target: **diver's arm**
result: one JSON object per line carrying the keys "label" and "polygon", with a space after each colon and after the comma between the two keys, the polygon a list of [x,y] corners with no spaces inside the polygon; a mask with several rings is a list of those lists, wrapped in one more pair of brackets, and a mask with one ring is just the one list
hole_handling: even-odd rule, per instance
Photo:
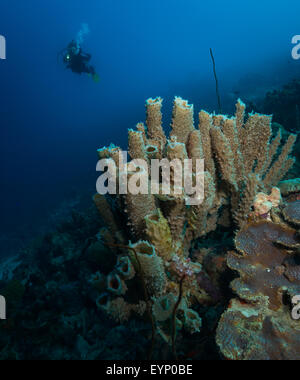
{"label": "diver's arm", "polygon": [[82,54],[82,58],[85,59],[83,60],[87,62],[90,61],[91,57],[91,55],[87,53],[83,53],[85,54]]}

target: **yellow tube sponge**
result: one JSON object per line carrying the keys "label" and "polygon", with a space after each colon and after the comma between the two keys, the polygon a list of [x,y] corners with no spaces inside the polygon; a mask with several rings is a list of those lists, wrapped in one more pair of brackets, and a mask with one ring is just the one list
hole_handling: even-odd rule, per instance
{"label": "yellow tube sponge", "polygon": [[146,147],[146,154],[149,161],[151,161],[153,159],[159,159],[160,157],[160,153],[158,147],[155,145],[148,144]]}
{"label": "yellow tube sponge", "polygon": [[135,131],[131,129],[129,129],[128,134],[129,154],[132,160],[133,159],[140,159],[147,160],[146,150],[143,135],[143,133],[139,131]]}
{"label": "yellow tube sponge", "polygon": [[96,300],[96,304],[98,308],[98,309],[106,311],[108,310],[110,302],[111,302],[111,297],[109,293],[105,292],[101,294],[100,295]]}
{"label": "yellow tube sponge", "polygon": [[273,164],[266,175],[263,181],[266,189],[270,189],[270,188],[278,183],[286,174],[293,165],[296,159],[289,157],[289,155],[293,148],[296,141],[297,137],[296,135],[290,134],[288,138],[282,149],[280,154],[276,161]]}
{"label": "yellow tube sponge", "polygon": [[201,139],[201,135],[199,130],[195,130],[190,133],[189,138],[187,145],[187,149],[189,158],[198,159],[203,159],[204,157],[203,152],[203,148]]}
{"label": "yellow tube sponge", "polygon": [[229,141],[234,158],[234,163],[236,170],[237,181],[240,182],[244,180],[244,158],[241,152],[240,148],[238,131],[236,123],[238,121],[233,118],[229,119],[230,118],[225,118],[222,126],[222,130],[225,136],[228,140]]}
{"label": "yellow tube sponge", "polygon": [[111,272],[107,277],[107,290],[111,293],[115,295],[123,295],[126,293],[128,289],[125,283],[120,277],[117,273]]}
{"label": "yellow tube sponge", "polygon": [[[125,239],[147,239],[156,246],[158,255],[163,255],[158,242],[160,236],[156,235],[156,242],[147,232],[146,217],[160,209],[168,225],[172,238],[174,251],[188,251],[193,239],[203,236],[216,228],[221,215],[228,226],[234,221],[239,228],[247,220],[257,191],[269,192],[283,177],[295,160],[289,155],[297,137],[291,135],[279,153],[281,133],[271,140],[271,117],[267,115],[251,114],[245,118],[245,105],[239,100],[236,105],[235,117],[229,118],[224,115],[213,115],[201,110],[199,114],[199,130],[194,128],[193,106],[177,96],[174,101],[172,124],[172,129],[168,141],[162,129],[162,98],[150,99],[146,102],[148,131],[143,123],[138,124],[135,131],[129,129],[129,151],[132,158],[143,160],[148,163],[153,159],[159,159],[159,179],[153,179],[147,164],[137,174],[128,163],[128,174],[119,170],[119,182],[124,174],[137,192],[114,197],[119,209],[125,210],[125,221],[130,227],[130,235]],[[187,196],[183,184],[183,161],[189,158],[193,160],[194,179],[196,176],[196,159],[204,159],[205,181],[205,201],[198,207],[188,207],[186,200]],[[99,156],[113,158],[115,161],[120,148],[113,146],[99,151]],[[103,211],[100,200],[96,199],[100,213],[106,214],[106,219],[114,230],[115,237],[117,228],[111,220],[112,211]],[[170,177],[170,195],[158,190],[166,190],[169,181],[161,181]],[[151,191],[146,195],[144,189],[150,188],[149,183],[151,181],[151,190],[156,195],[151,195]],[[169,172],[168,161],[173,161]],[[169,258],[169,248],[165,256]],[[150,218],[149,223],[154,223]],[[162,233],[167,232],[162,228]],[[138,192],[139,187],[142,191]]]}
{"label": "yellow tube sponge", "polygon": [[162,151],[165,145],[167,140],[164,132],[162,126],[162,115],[161,111],[163,99],[159,97],[154,99],[151,98],[146,101],[147,120],[146,122],[148,130],[148,137],[152,140],[156,140],[159,144],[160,150]]}
{"label": "yellow tube sponge", "polygon": [[130,247],[134,249],[137,255],[147,289],[150,295],[157,296],[163,293],[166,287],[167,281],[164,268],[163,262],[161,258],[156,254],[155,247],[146,241],[140,241],[134,244],[130,243]]}
{"label": "yellow tube sponge", "polygon": [[172,139],[168,141],[167,147],[166,152],[167,150],[167,156],[170,161],[177,159],[181,160],[182,161],[188,158],[187,152],[186,149],[186,145],[177,141],[176,137],[173,137]]}
{"label": "yellow tube sponge", "polygon": [[216,156],[219,166],[221,173],[221,178],[230,185],[229,189],[234,188],[237,192],[238,188],[236,178],[236,174],[234,162],[234,157],[233,153],[231,149],[230,143],[220,128],[216,127],[211,127],[211,135],[213,147],[213,150]]}
{"label": "yellow tube sponge", "polygon": [[162,208],[169,225],[174,243],[176,244],[182,241],[184,237],[184,229],[186,221],[186,217],[187,209],[185,200],[184,196],[177,195],[179,196],[174,195],[171,199],[164,198],[166,199],[161,198],[162,202]]}
{"label": "yellow tube sponge", "polygon": [[109,159],[109,158],[113,159],[116,164],[117,167],[119,167],[119,160],[120,154],[122,151],[122,149],[112,144],[110,147],[105,147],[101,149],[98,149],[97,153],[100,160],[103,159]]}
{"label": "yellow tube sponge", "polygon": [[136,273],[133,265],[130,260],[128,256],[125,256],[121,257],[119,255],[116,267],[116,270],[121,277],[126,280],[130,280],[134,278]]}
{"label": "yellow tube sponge", "polygon": [[223,115],[213,115],[212,118],[213,125],[217,127],[222,127],[224,123],[225,119],[225,116]]}
{"label": "yellow tube sponge", "polygon": [[[132,194],[130,191],[125,197],[125,206],[126,204],[125,213],[127,214],[129,222],[128,223],[134,235],[138,238],[143,238],[145,234],[146,224],[145,219],[148,214],[156,210],[155,200],[153,196],[149,190],[147,194]],[[128,173],[128,179],[132,178],[133,175],[136,175],[136,173]],[[140,173],[144,170],[142,167]]]}
{"label": "yellow tube sponge", "polygon": [[202,204],[197,206],[193,206],[189,209],[187,214],[188,222],[188,229],[192,231],[193,235],[193,238],[198,238],[207,234],[207,223],[208,213],[213,207],[216,195],[216,189],[215,184],[211,175],[209,172],[204,172],[204,192],[205,196]]}
{"label": "yellow tube sponge", "polygon": [[157,297],[153,297],[153,305],[152,309],[155,320],[161,322],[165,321],[172,317],[173,312],[177,301],[177,297],[172,293],[167,293],[167,294]]}
{"label": "yellow tube sponge", "polygon": [[146,234],[149,241],[154,245],[158,255],[164,260],[169,261],[171,257],[174,250],[173,247],[172,237],[169,225],[167,221],[162,214],[161,210],[157,209],[154,213],[147,215],[145,219],[146,221]]}
{"label": "yellow tube sponge", "polygon": [[236,122],[236,126],[238,135],[240,135],[241,132],[244,124],[246,106],[239,98],[236,105],[236,112],[235,116]]}
{"label": "yellow tube sponge", "polygon": [[250,114],[246,123],[245,124],[242,135],[241,145],[242,152],[245,160],[244,165],[246,173],[247,174],[253,171],[259,173],[263,171],[265,167],[266,163],[266,159],[268,156],[269,141],[271,136],[271,117],[266,115],[254,114]]}
{"label": "yellow tube sponge", "polygon": [[145,145],[147,145],[147,138],[146,127],[143,122],[139,123],[136,126],[137,131],[141,132],[142,134],[143,140]]}
{"label": "yellow tube sponge", "polygon": [[175,97],[173,110],[172,131],[170,136],[176,136],[178,142],[186,145],[190,134],[194,129],[194,107],[188,103],[189,102],[179,97]]}
{"label": "yellow tube sponge", "polygon": [[211,142],[210,131],[212,127],[211,115],[205,111],[201,111],[199,114],[199,129],[201,134],[202,144],[204,154],[205,162],[205,170],[210,172],[211,175],[214,181],[216,176],[215,171],[215,165],[213,157],[212,146]]}
{"label": "yellow tube sponge", "polygon": [[[171,140],[168,141],[166,148],[166,154],[169,161],[169,162],[173,161],[172,163],[170,177],[172,186],[176,181],[176,187],[180,187],[181,190],[182,186],[183,175],[183,171],[184,165],[183,167],[184,160],[188,158],[188,157],[185,144],[177,142],[175,135]],[[182,178],[178,178],[179,172],[182,177]]]}
{"label": "yellow tube sponge", "polygon": [[256,194],[258,190],[258,178],[256,174],[252,173],[246,177],[246,181],[245,188],[242,194],[236,193],[232,198],[231,202],[232,212],[233,218],[238,227],[241,228],[247,221],[247,219],[251,211],[251,208],[253,204]]}
{"label": "yellow tube sponge", "polygon": [[200,131],[195,129],[195,130],[190,133],[188,141],[187,146],[188,157],[193,160],[193,172],[196,173],[197,171],[196,160],[204,159],[204,155],[201,137]]}
{"label": "yellow tube sponge", "polygon": [[105,196],[104,195],[96,194],[94,197],[94,201],[97,208],[102,218],[108,227],[110,231],[115,237],[118,236],[121,240],[122,241],[123,240],[122,235],[116,222],[114,215],[108,202]]}
{"label": "yellow tube sponge", "polygon": [[104,275],[99,272],[98,272],[94,274],[93,274],[90,279],[89,281],[95,289],[99,291],[100,292],[104,291],[106,287],[106,279],[105,275]]}

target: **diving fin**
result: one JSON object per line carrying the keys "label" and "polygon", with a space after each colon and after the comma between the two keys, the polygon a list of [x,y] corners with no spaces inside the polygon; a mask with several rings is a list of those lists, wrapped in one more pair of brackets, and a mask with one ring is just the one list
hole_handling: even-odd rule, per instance
{"label": "diving fin", "polygon": [[95,83],[98,83],[100,80],[99,75],[95,73],[95,74],[92,75],[92,78]]}

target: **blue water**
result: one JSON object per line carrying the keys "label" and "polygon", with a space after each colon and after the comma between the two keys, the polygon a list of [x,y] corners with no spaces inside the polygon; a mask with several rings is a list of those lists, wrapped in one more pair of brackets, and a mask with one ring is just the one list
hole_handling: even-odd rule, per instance
{"label": "blue water", "polygon": [[[300,62],[291,59],[291,37],[299,33],[300,1],[262,1],[138,0],[54,0],[50,1],[34,0],[2,0],[0,4],[0,34],[7,39],[7,60],[0,62],[0,103],[1,199],[0,248],[2,255],[15,248],[12,242],[24,241],[33,237],[59,204],[80,194],[86,194],[87,204],[94,191],[96,178],[96,149],[112,142],[126,148],[127,129],[144,119],[144,100],[150,97],[161,96],[166,99],[164,113],[166,127],[168,127],[173,96],[180,95],[194,103],[197,111],[203,108],[213,111],[216,107],[215,85],[209,51],[211,46],[214,50],[224,111],[232,112],[235,98],[231,91],[239,91],[241,98],[260,96],[267,90],[283,83],[300,74]],[[83,22],[89,25],[90,33],[83,45],[84,50],[92,54],[92,63],[101,77],[97,85],[89,77],[76,75],[65,69],[62,63],[57,61],[57,53],[75,37]]]}

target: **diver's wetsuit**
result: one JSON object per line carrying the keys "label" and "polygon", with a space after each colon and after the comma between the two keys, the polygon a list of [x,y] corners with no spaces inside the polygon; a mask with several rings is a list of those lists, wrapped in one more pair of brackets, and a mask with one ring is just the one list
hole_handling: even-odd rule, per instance
{"label": "diver's wetsuit", "polygon": [[73,52],[68,53],[69,58],[67,62],[67,66],[66,67],[72,70],[72,72],[80,74],[85,73],[87,73],[93,75],[95,74],[95,70],[93,66],[89,65],[88,64],[91,58],[91,54],[83,54],[80,49],[78,53],[77,54]]}

